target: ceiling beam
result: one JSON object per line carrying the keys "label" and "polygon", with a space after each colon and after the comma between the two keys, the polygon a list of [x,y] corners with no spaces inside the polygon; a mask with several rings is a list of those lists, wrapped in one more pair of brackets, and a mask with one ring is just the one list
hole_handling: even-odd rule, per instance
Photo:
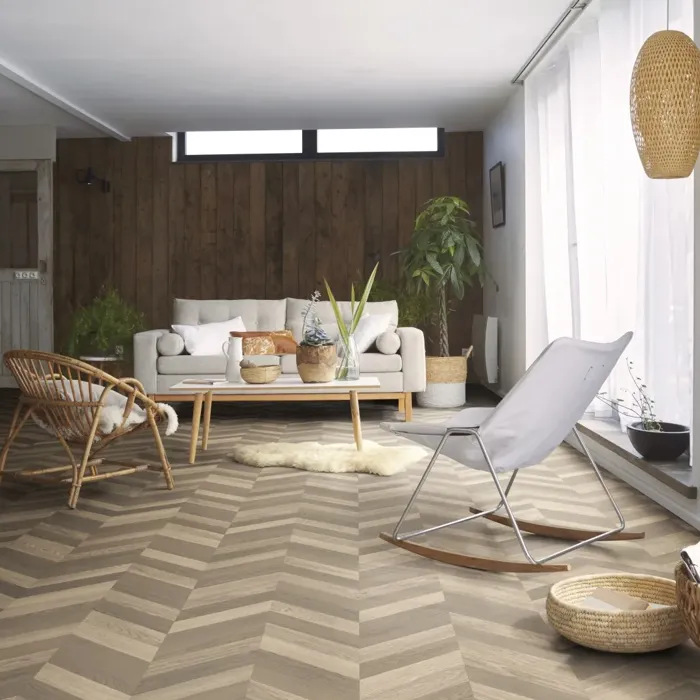
{"label": "ceiling beam", "polygon": [[0,74],[34,94],[87,124],[92,126],[106,135],[110,136],[122,141],[130,141],[130,137],[109,124],[56,93],[46,86],[31,78],[22,71],[4,59],[0,58]]}

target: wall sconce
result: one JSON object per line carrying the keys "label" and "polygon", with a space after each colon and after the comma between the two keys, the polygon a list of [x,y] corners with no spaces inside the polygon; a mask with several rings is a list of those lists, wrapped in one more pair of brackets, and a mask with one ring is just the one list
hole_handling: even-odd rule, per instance
{"label": "wall sconce", "polygon": [[92,168],[88,167],[87,169],[76,171],[76,181],[80,184],[91,186],[95,185],[99,187],[104,194],[110,192],[110,182],[105,179],[96,176]]}

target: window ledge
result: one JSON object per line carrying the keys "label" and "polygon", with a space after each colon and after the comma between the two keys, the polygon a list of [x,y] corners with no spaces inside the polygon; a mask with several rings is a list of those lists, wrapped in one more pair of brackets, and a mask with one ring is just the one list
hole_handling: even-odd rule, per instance
{"label": "window ledge", "polygon": [[583,419],[577,425],[581,434],[601,445],[681,495],[686,498],[697,499],[697,488],[693,482],[693,474],[687,453],[672,462],[649,462],[640,457],[632,447],[626,432],[620,431],[618,424],[612,420],[598,419]]}

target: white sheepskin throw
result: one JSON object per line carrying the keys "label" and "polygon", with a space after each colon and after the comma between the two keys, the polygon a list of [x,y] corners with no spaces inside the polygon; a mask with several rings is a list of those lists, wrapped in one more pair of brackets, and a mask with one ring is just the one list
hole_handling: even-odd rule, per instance
{"label": "white sheepskin throw", "polygon": [[[122,425],[123,418],[124,406],[120,403],[116,404],[109,404],[104,406],[100,415],[99,426],[100,431],[104,434],[109,434]],[[166,434],[167,436],[174,434],[178,428],[178,417],[174,409],[167,404],[160,404],[157,406],[165,415],[167,419]],[[139,406],[134,405],[124,424],[124,428],[145,422],[147,418],[145,410]],[[114,394],[115,397],[121,398],[121,394]]]}
{"label": "white sheepskin throw", "polygon": [[373,474],[380,476],[390,476],[402,471],[408,466],[421,460],[426,454],[422,447],[413,445],[388,447],[364,440],[363,450],[358,451],[354,443],[326,444],[315,442],[285,443],[269,443],[237,446],[229,456],[235,461],[252,467],[286,467],[315,472],[344,473],[352,472]]}

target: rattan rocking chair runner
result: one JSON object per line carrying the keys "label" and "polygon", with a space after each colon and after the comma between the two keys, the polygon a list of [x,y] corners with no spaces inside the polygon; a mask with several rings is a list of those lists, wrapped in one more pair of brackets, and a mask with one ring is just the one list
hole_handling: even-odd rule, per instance
{"label": "rattan rocking chair runner", "polygon": [[[82,484],[126,475],[147,469],[162,471],[168,489],[173,489],[173,477],[158,428],[158,423],[167,418],[167,435],[177,430],[177,416],[171,407],[153,402],[146,394],[140,382],[131,378],[116,378],[86,363],[55,354],[35,351],[13,350],[4,354],[4,361],[16,380],[21,391],[8,436],[0,455],[0,480],[3,473],[9,450],[29,418],[59,440],[69,458],[69,464],[44,468],[24,469],[9,473],[15,478],[45,482],[70,484],[69,507],[75,509]],[[113,465],[100,455],[115,440],[144,428],[151,429],[161,465],[121,465],[105,470]]]}
{"label": "rattan rocking chair runner", "polygon": [[[614,342],[605,344],[562,338],[554,341],[546,348],[518,383],[495,408],[466,408],[444,424],[396,423],[381,424],[383,428],[435,450],[427,467],[392,534],[382,533],[380,538],[414,553],[446,563],[477,569],[504,572],[548,572],[570,570],[568,564],[547,564],[552,560],[585,545],[600,541],[642,539],[645,533],[624,532],[625,521],[593,458],[576,429],[576,425],[623,353],[633,334],[628,333]],[[554,526],[515,519],[508,497],[519,470],[542,462],[572,431],[620,521],[616,527],[604,532]],[[499,500],[496,506],[487,510],[470,509],[471,514],[439,525],[405,533],[401,532],[401,527],[441,453],[472,469],[488,471],[493,479]],[[413,538],[470,521],[481,517],[513,528],[526,560],[521,562],[470,556],[459,552],[438,549],[411,541]],[[572,541],[576,543],[536,560],[528,548],[522,532]],[[504,489],[499,480],[501,472],[512,472]],[[507,517],[495,514],[504,507]]]}

